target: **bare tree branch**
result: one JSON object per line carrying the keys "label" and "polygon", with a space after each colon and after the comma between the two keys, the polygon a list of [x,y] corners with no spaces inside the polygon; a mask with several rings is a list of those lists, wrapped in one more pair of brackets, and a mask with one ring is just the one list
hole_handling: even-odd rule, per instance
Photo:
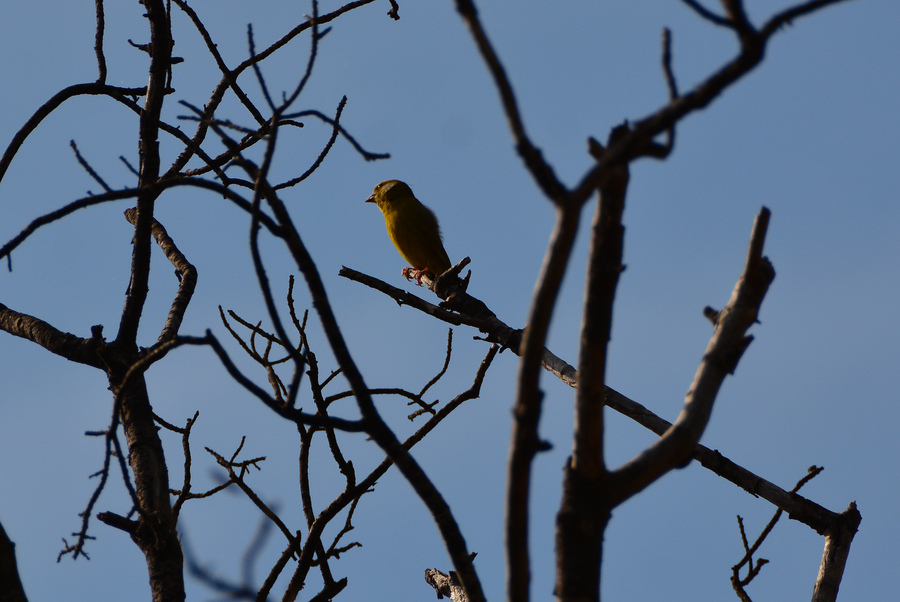
{"label": "bare tree branch", "polygon": [[[167,320],[156,343],[162,343],[173,339],[177,334],[196,285],[197,277],[196,269],[179,250],[162,225],[154,218],[151,224],[151,234],[166,256],[175,268],[175,272],[179,282],[178,292],[173,299]],[[136,224],[136,209],[132,208],[125,211],[126,218],[131,224]]]}
{"label": "bare tree branch", "polygon": [[861,516],[856,506],[855,502],[851,502],[847,509],[839,515],[839,519],[833,522],[825,533],[825,546],[818,576],[814,589],[812,602],[835,602],[853,539],[861,521]]}
{"label": "bare tree branch", "polygon": [[103,0],[95,0],[96,27],[95,30],[95,54],[97,59],[98,69],[98,78],[97,83],[102,84],[106,84],[107,73],[107,69],[105,57],[103,49],[103,41],[105,29],[105,22]]}
{"label": "bare tree branch", "polygon": [[212,39],[205,26],[195,11],[183,0],[173,0],[174,4],[180,8],[188,17],[202,38],[209,52],[223,76],[223,80],[230,88],[241,103],[260,126],[265,125],[267,121],[260,113],[238,84],[236,74],[229,70],[218,50],[218,46]]}
{"label": "bare tree branch", "polygon": [[98,83],[86,83],[69,86],[57,93],[37,110],[15,134],[0,159],[0,180],[1,182],[12,161],[26,139],[40,124],[44,119],[55,111],[66,101],[79,96],[90,95],[98,95],[107,96],[125,104],[130,104],[125,96],[142,96],[146,94],[146,87],[138,88],[121,88]]}
{"label": "bare tree branch", "polygon": [[534,145],[526,134],[512,87],[504,68],[490,42],[478,16],[477,10],[472,0],[456,0],[456,7],[468,27],[477,47],[483,58],[494,80],[511,132],[516,144],[517,151],[522,158],[527,168],[547,197],[558,205],[563,204],[563,197],[567,192],[565,187],[558,179],[553,169],[544,159],[539,149]]}
{"label": "bare tree branch", "polygon": [[[629,175],[627,164],[611,172],[598,191],[597,205],[592,225],[583,307],[579,356],[579,380],[575,398],[572,453],[564,469],[563,495],[556,521],[556,594],[560,600],[584,599],[599,591],[603,535],[613,507],[605,502],[607,473],[604,456],[604,423],[603,416],[607,356],[613,321],[613,304],[619,276],[623,269],[624,228],[622,222]],[[611,143],[623,128],[619,128],[610,135]]]}
{"label": "bare tree branch", "polygon": [[0,526],[0,581],[3,585],[4,602],[28,602],[19,576],[15,554],[15,545],[9,538],[1,523]]}
{"label": "bare tree branch", "polygon": [[705,19],[716,25],[726,27],[730,29],[734,29],[734,25],[730,20],[716,14],[704,7],[701,3],[696,0],[681,0],[699,15]]}
{"label": "bare tree branch", "polygon": [[97,341],[82,338],[66,332],[62,332],[40,319],[11,309],[0,303],[0,329],[15,336],[29,340],[43,347],[53,353],[71,361],[103,369],[104,365],[101,359],[96,354]]}
{"label": "bare tree branch", "polygon": [[775,275],[772,265],[762,254],[770,213],[764,206],[756,218],[743,271],[727,304],[717,315],[714,332],[686,397],[683,409],[672,427],[646,450],[611,474],[610,497],[616,505],[640,491],[667,471],[684,463],[691,455],[706,426],[718,391],[726,376],[734,371],[740,358],[752,340],[745,332],[756,323],[761,303]]}

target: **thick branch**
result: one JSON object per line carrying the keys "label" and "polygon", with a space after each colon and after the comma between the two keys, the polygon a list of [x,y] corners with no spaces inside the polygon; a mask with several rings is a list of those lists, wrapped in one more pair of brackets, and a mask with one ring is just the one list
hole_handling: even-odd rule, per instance
{"label": "thick branch", "polygon": [[[822,535],[836,514],[795,493],[791,493],[735,463],[717,451],[698,444],[691,455],[703,466],[717,475],[737,485],[754,496],[761,497],[789,514],[790,518],[806,524]],[[658,435],[663,435],[671,428],[672,424],[658,416],[639,403],[608,387],[606,393],[606,406],[630,418]]]}
{"label": "thick branch", "polygon": [[769,209],[763,208],[755,221],[744,269],[726,306],[717,314],[715,330],[685,400],[683,409],[673,426],[648,449],[613,473],[610,491],[611,499],[617,504],[638,492],[669,470],[682,464],[690,457],[707,424],[717,394],[726,376],[734,371],[740,358],[752,339],[744,333],[756,322],[761,303],[775,275],[773,267],[761,253],[770,215]]}
{"label": "thick branch", "polygon": [[592,226],[586,280],[579,355],[579,381],[575,396],[575,411],[572,455],[564,470],[563,496],[557,516],[556,545],[556,595],[559,600],[590,600],[599,592],[603,537],[612,507],[603,502],[604,484],[607,474],[603,454],[604,429],[603,412],[605,392],[605,370],[613,320],[613,302],[622,265],[624,234],[622,217],[629,174],[626,164],[610,173],[598,192],[597,206]]}
{"label": "thick branch", "polygon": [[543,394],[539,388],[539,370],[544,350],[544,344],[564,273],[571,253],[580,216],[580,207],[570,204],[557,209],[557,220],[532,299],[517,377],[507,475],[505,540],[507,560],[507,599],[526,602],[529,598],[530,571],[528,541],[528,522],[530,491],[530,469],[534,458],[542,446],[538,432]]}
{"label": "thick branch", "polygon": [[608,344],[611,337],[613,318],[613,304],[619,276],[623,269],[622,260],[624,237],[622,218],[629,175],[627,165],[615,170],[616,177],[608,178],[598,192],[597,206],[591,232],[591,239],[587,269],[579,355],[579,373],[581,377],[576,393],[573,451],[570,467],[588,478],[596,478],[605,472],[603,457],[603,428],[602,411],[605,388],[605,372]]}
{"label": "thick branch", "polygon": [[814,589],[812,602],[835,602],[850,549],[850,545],[861,522],[861,516],[857,509],[855,502],[852,502],[846,510],[833,521],[825,535],[825,547],[819,573]]}
{"label": "thick branch", "polygon": [[135,489],[140,506],[140,517],[133,536],[146,558],[153,598],[156,602],[176,602],[184,599],[183,566],[183,557],[176,527],[176,521],[170,505],[167,466],[151,408],[143,375],[132,378],[120,389],[115,373],[110,377],[111,387],[115,390],[129,451],[128,458],[134,474]]}
{"label": "thick branch", "polygon": [[[150,74],[144,106],[140,116],[139,133],[139,148],[140,160],[139,189],[156,184],[159,178],[160,162],[158,137],[161,114],[171,68],[173,41],[171,35],[169,16],[163,0],[142,0],[150,27]],[[150,263],[150,233],[153,216],[153,204],[159,193],[144,190],[138,197],[130,281],[115,342],[125,346],[135,347],[140,320],[147,294]]]}
{"label": "thick branch", "polygon": [[0,586],[2,586],[2,591],[0,597],[5,602],[28,602],[24,590],[19,575],[15,553],[15,544],[10,540],[1,523],[0,525]]}
{"label": "thick branch", "polygon": [[0,329],[14,335],[34,342],[51,352],[71,361],[102,369],[106,368],[95,350],[99,342],[92,339],[84,339],[69,333],[60,331],[44,321],[29,315],[17,312],[0,303]]}
{"label": "thick branch", "polygon": [[[157,344],[172,340],[177,334],[195,288],[197,279],[197,270],[186,258],[177,247],[161,223],[153,218],[150,232],[174,268],[179,282],[178,291],[173,299],[171,307],[164,327],[158,339]],[[126,219],[134,225],[136,221],[136,209],[132,208],[125,211]]]}

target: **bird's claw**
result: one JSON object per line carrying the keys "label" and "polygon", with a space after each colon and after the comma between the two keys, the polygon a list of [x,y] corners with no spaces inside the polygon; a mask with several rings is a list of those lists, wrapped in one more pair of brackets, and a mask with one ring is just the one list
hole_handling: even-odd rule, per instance
{"label": "bird's claw", "polygon": [[409,280],[415,280],[418,286],[422,286],[422,278],[427,274],[427,269],[418,269],[410,267],[407,267],[402,269],[402,276]]}

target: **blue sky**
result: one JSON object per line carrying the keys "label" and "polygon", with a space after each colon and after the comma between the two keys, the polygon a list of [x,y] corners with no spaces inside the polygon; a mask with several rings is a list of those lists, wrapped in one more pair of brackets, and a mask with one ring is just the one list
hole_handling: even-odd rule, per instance
{"label": "blue sky", "polygon": [[[841,588],[842,600],[882,599],[888,590],[897,550],[898,394],[900,173],[898,97],[900,6],[888,0],[864,0],[839,5],[797,22],[772,39],[765,62],[706,109],[682,122],[671,159],[633,164],[625,217],[627,270],[619,282],[608,384],[670,420],[675,417],[712,330],[701,308],[725,304],[740,271],[753,219],[762,204],[773,210],[766,251],[777,271],[747,353],[722,390],[702,443],[788,490],[813,464],[826,467],[801,493],[837,512],[855,499],[863,516]],[[450,258],[472,257],[472,292],[512,326],[522,326],[554,215],[517,158],[492,84],[451,2],[400,3],[401,21],[390,21],[384,1],[343,16],[321,43],[314,76],[298,107],[332,113],[343,95],[349,98],[341,123],[370,151],[391,153],[391,160],[366,164],[346,143],[338,142],[318,173],[283,195],[324,279],[342,329],[369,385],[420,389],[442,366],[446,326],[336,275],[342,264],[402,286],[402,259],[389,243],[378,209],[362,202],[381,179],[402,178],[440,217]],[[481,17],[513,83],[528,132],[564,181],[573,185],[591,164],[584,140],[656,110],[667,98],[659,62],[662,26],[672,29],[675,74],[686,91],[731,57],[737,48],[730,34],[703,22],[679,2],[530,2],[481,4]],[[82,434],[107,425],[112,404],[102,373],[67,362],[23,341],[0,335],[0,482],[0,519],[17,546],[20,570],[32,600],[148,598],[142,555],[126,536],[95,522],[89,560],[55,562],[63,537],[76,530],[102,460],[102,443]],[[604,599],[730,599],[730,567],[742,556],[736,514],[754,534],[775,510],[695,465],[668,475],[615,512],[605,540]],[[39,231],[13,254],[13,272],[0,272],[0,302],[83,337],[95,323],[114,333],[128,280],[131,233],[122,202],[85,210]],[[246,434],[245,457],[268,457],[249,482],[300,528],[295,432],[233,386],[208,349],[179,349],[147,374],[155,412],[178,425],[200,410],[193,441],[196,489],[215,483],[214,462],[203,446],[229,455]],[[503,598],[502,498],[516,358],[507,352],[496,358],[479,399],[466,403],[414,452],[456,512],[490,600]],[[100,188],[77,165],[68,146],[71,138],[112,187],[135,184],[119,155],[137,164],[135,117],[111,101],[86,97],[68,103],[29,138],[0,184],[0,239],[7,241],[37,216]],[[88,3],[17,3],[2,6],[0,136],[4,146],[36,108],[63,86],[94,80],[93,13]],[[198,190],[179,190],[159,201],[156,215],[199,271],[198,288],[181,333],[201,335],[208,327],[230,344],[216,309],[219,304],[252,321],[267,320],[247,252],[248,218],[218,197]],[[351,535],[362,544],[335,563],[336,575],[350,577],[346,599],[430,599],[424,568],[450,568],[446,553],[423,507],[393,471],[361,502]],[[546,376],[543,434],[555,447],[536,461],[532,521],[534,599],[552,596],[553,526],[571,427],[571,390]],[[209,567],[233,575],[259,518],[244,498],[227,494],[186,506],[181,519],[191,546]],[[756,600],[810,597],[822,550],[821,537],[785,517],[759,555],[771,561],[748,591]],[[311,10],[305,2],[194,3],[231,66],[246,58],[246,24],[252,21],[259,49],[288,30]],[[145,57],[127,44],[147,40],[139,4],[108,3],[106,48],[112,85],[139,86],[146,82]],[[203,104],[219,75],[183,15],[175,12],[175,89],[165,114],[171,123],[183,112],[175,100]],[[576,360],[589,209],[550,332],[549,348],[574,364]],[[306,171],[330,132],[309,120],[305,128],[280,137],[274,177],[288,179]],[[487,346],[460,327],[448,376],[430,393],[445,402],[468,387]],[[141,337],[145,346],[155,341],[176,285],[171,268],[157,252]],[[646,430],[610,414],[606,435],[609,463],[624,462],[653,439]],[[306,63],[306,38],[264,69],[273,92],[292,88]],[[278,291],[297,270],[282,249],[266,243],[265,261]],[[404,401],[383,397],[378,404],[401,437],[413,431]],[[359,471],[381,460],[374,443],[349,435],[345,444]],[[327,456],[316,467],[318,509],[340,486]],[[122,487],[114,483],[97,509],[128,512]],[[174,483],[180,479],[180,440],[163,432]],[[335,365],[315,325],[309,334],[325,373]],[[750,17],[758,24],[785,2],[748,2]],[[188,580],[190,598],[211,599],[212,593]],[[259,567],[277,557],[283,544],[273,541]],[[179,150],[163,138],[164,163]],[[250,121],[231,101],[228,118]],[[243,88],[260,96],[249,78]]]}

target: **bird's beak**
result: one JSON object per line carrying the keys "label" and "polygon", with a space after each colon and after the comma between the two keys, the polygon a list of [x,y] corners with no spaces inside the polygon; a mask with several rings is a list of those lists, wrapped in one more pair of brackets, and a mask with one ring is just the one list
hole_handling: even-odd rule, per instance
{"label": "bird's beak", "polygon": [[368,197],[365,201],[366,202],[371,202],[375,203],[376,202],[375,195],[374,193]]}

